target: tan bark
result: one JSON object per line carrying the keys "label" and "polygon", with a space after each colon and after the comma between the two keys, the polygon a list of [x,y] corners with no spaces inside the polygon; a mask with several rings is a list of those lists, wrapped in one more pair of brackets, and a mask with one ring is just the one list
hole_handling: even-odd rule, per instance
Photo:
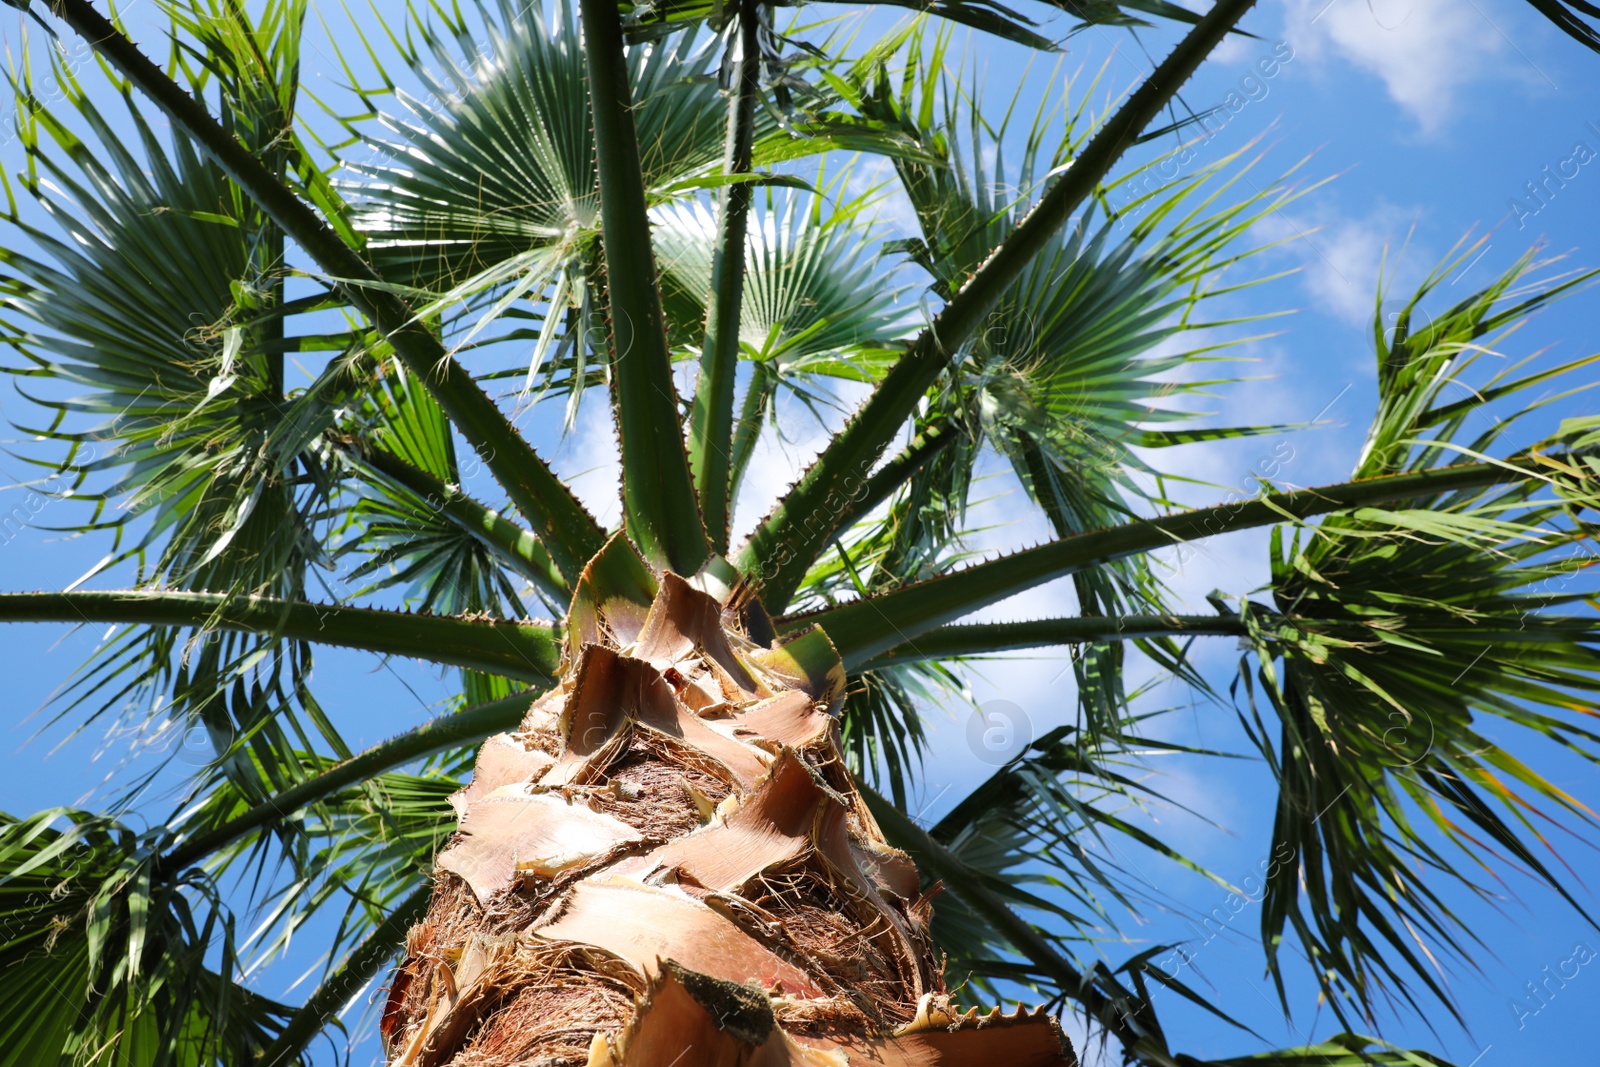
{"label": "tan bark", "polygon": [[392,1065],[410,1067],[533,1065],[584,1067],[992,1067],[1071,1067],[1076,1062],[1054,1019],[1039,1013],[960,1015],[950,1001],[928,932],[930,907],[910,858],[887,845],[841,760],[836,722],[845,676],[821,631],[765,648],[748,635],[767,631],[755,605],[729,608],[670,572],[655,583],[633,563],[607,570],[599,556],[580,584],[570,617],[563,684],[533,705],[518,732],[485,743],[471,784],[455,798],[460,830],[438,858],[434,899],[428,917],[413,929],[381,1023]]}

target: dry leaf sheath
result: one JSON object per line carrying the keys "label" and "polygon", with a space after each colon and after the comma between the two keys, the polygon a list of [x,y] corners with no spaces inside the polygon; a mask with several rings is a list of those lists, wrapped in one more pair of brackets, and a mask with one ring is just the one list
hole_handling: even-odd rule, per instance
{"label": "dry leaf sheath", "polygon": [[751,637],[771,630],[755,602],[735,595],[726,605],[669,570],[650,604],[607,593],[606,570],[645,571],[624,544],[613,542],[580,581],[558,687],[532,704],[519,730],[485,742],[470,785],[454,797],[460,830],[439,857],[428,917],[412,929],[381,1025],[394,1067],[582,1063],[589,1067],[668,1067],[678,1063],[814,1067],[1012,1064],[1021,1067],[1069,1067],[1076,1062],[1055,1018],[1040,1012],[961,1014],[949,996],[928,930],[931,902],[909,857],[887,844],[841,757],[837,719],[846,676],[837,654],[820,629],[766,646]]}

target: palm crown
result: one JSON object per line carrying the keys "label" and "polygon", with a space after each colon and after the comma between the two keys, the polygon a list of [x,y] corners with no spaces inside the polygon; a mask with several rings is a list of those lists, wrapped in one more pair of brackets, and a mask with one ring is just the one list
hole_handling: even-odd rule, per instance
{"label": "palm crown", "polygon": [[[1223,272],[1252,256],[1251,225],[1298,193],[1284,178],[1240,196],[1234,181],[1260,161],[1235,155],[1143,193],[1123,159],[1251,3],[1220,0],[1202,17],[1165,2],[1057,3],[1082,24],[1179,20],[1184,38],[1153,76],[1101,117],[1079,102],[1046,101],[1023,131],[947,72],[948,34],[915,20],[865,47],[838,37],[794,47],[767,4],[538,5],[416,12],[350,50],[384,58],[357,114],[312,124],[300,85],[303,0],[174,2],[171,61],[156,65],[85,0],[50,5],[105,61],[90,78],[51,58],[59,100],[19,74],[17,134],[26,152],[2,258],[8,340],[61,450],[36,457],[112,545],[101,569],[137,568],[135,589],[0,594],[0,619],[120,623],[62,699],[84,721],[128,707],[207,732],[215,750],[166,824],[139,833],[127,811],[49,810],[0,823],[4,1063],[295,1063],[429,910],[435,854],[451,839],[450,802],[479,742],[530,725],[534,697],[572,687],[577,663],[630,648],[673,577],[716,603],[747,664],[782,653],[799,689],[830,693],[848,773],[828,781],[873,831],[941,887],[926,937],[979,1000],[1023,995],[1081,1012],[1140,1065],[1186,1064],[1151,1006],[1159,986],[1223,1014],[1150,949],[1111,965],[1093,945],[1140,896],[1108,838],[1196,867],[1127,807],[1161,800],[1139,769],[1153,742],[1122,681],[1127,642],[1173,675],[1206,687],[1185,656],[1192,637],[1233,639],[1242,651],[1232,701],[1280,787],[1260,933],[1284,1007],[1291,944],[1352,1034],[1229,1063],[1442,1063],[1356,1034],[1382,1000],[1451,1006],[1429,957],[1467,937],[1436,886],[1505,855],[1566,893],[1531,818],[1588,820],[1584,805],[1487,740],[1485,722],[1507,719],[1596,759],[1600,738],[1582,720],[1600,678],[1583,543],[1598,492],[1594,419],[1542,427],[1513,449],[1521,397],[1588,363],[1480,374],[1476,359],[1532,310],[1590,281],[1525,259],[1488,288],[1441,309],[1442,267],[1375,337],[1379,410],[1349,481],[1174,511],[1161,490],[1160,448],[1285,428],[1200,426],[1168,397],[1216,384],[1189,372],[1216,357]],[[1069,645],[1081,715],[1039,737],[928,828],[906,814],[925,748],[918,703],[959,697],[964,658]],[[458,667],[461,696],[448,715],[355,753],[308,683],[317,644]],[[1173,614],[1151,553],[1233,530],[1272,526],[1271,587],[1198,616]],[[570,428],[583,403],[609,405],[621,456],[621,530],[607,531],[515,426],[525,410]],[[781,410],[866,397],[742,543],[730,540],[733,501]],[[975,560],[967,548],[976,469],[986,454],[1007,464],[1055,538],[1012,553]],[[296,1007],[260,996],[239,979],[317,912],[338,915],[323,982]],[[833,161],[844,151],[887,159],[920,231],[888,242]],[[1071,576],[1076,611],[1033,621],[960,621],[1019,592]],[[914,8],[1041,48],[1038,26],[999,5],[953,0]],[[934,314],[908,316],[875,256],[906,261]],[[1576,39],[1600,49],[1588,3],[1531,2]],[[1466,435],[1473,403],[1507,406],[1492,432]],[[234,924],[244,912],[266,916],[247,950]],[[310,385],[288,386],[296,358],[317,368]],[[845,697],[814,681],[841,666]]]}

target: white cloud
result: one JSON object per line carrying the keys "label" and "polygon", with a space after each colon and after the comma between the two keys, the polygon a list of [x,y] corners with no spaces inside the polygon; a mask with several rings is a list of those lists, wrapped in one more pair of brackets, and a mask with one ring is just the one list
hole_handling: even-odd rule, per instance
{"label": "white cloud", "polygon": [[[869,392],[865,386],[839,381],[833,385],[833,410],[824,407],[826,399],[813,410],[786,390],[779,392],[779,421],[787,436],[779,437],[769,424],[764,427],[753,452],[735,504],[732,526],[732,544],[739,545],[809,466],[843,424],[848,413],[853,412]],[[823,415],[827,422],[819,422],[812,411]]]}
{"label": "white cloud", "polygon": [[603,393],[595,392],[585,398],[580,408],[576,424],[551,460],[552,465],[601,525],[608,529],[620,524],[622,516],[620,486],[620,457],[608,402]]}
{"label": "white cloud", "polygon": [[1302,283],[1313,301],[1314,309],[1362,327],[1370,323],[1381,278],[1386,291],[1392,298],[1413,291],[1429,258],[1408,238],[1417,213],[1381,201],[1366,216],[1350,218],[1324,210],[1302,214],[1274,213],[1257,224],[1257,233],[1262,240],[1282,242],[1281,251],[1303,263]]}
{"label": "white cloud", "polygon": [[1315,63],[1331,53],[1382,78],[1389,95],[1415,118],[1424,134],[1436,133],[1451,115],[1458,90],[1472,80],[1505,74],[1504,39],[1477,5],[1456,0],[1289,0],[1285,33],[1298,54]]}
{"label": "white cloud", "polygon": [[1253,62],[1262,48],[1262,42],[1240,34],[1230,34],[1211,51],[1209,62],[1221,68],[1231,67]]}
{"label": "white cloud", "polygon": [[877,236],[885,240],[902,240],[921,237],[921,229],[911,202],[904,192],[891,161],[881,156],[871,156],[852,163],[845,184],[845,192],[848,197],[855,198],[870,195],[875,196],[875,203],[865,214],[880,230]]}

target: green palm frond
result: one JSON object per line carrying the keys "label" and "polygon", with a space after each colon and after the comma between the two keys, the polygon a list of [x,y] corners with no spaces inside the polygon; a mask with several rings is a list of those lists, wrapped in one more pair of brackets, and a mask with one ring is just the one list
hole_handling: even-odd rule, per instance
{"label": "green palm frond", "polygon": [[[1127,520],[1161,480],[1137,448],[1189,440],[1182,430],[1167,438],[1158,428],[1195,419],[1184,402],[1228,381],[1198,379],[1190,371],[1220,357],[1227,344],[1195,343],[1182,348],[1181,337],[1214,327],[1200,316],[1207,300],[1255,283],[1222,286],[1222,273],[1260,250],[1235,248],[1254,223],[1297,196],[1281,180],[1230,202],[1224,198],[1256,165],[1239,152],[1134,199],[1125,212],[1096,223],[1091,210],[1047,244],[1013,282],[955,361],[951,385],[932,398],[915,429],[946,422],[966,431],[907,482],[911,516],[933,516],[942,503],[957,524],[967,508],[968,473],[986,445],[1005,456],[1060,538]],[[905,75],[894,93],[888,60],[872,57],[856,65],[857,106],[873,119],[900,129],[923,149],[924,158],[897,158],[896,169],[922,228],[922,236],[892,244],[930,275],[933,292],[946,299],[1020,222],[1045,187],[1094,129],[1082,101],[1060,115],[1041,107],[1028,130],[1020,160],[1009,170],[1004,159],[1012,113],[993,130],[981,122],[981,100],[939,76],[949,37],[912,35],[904,52]],[[1086,570],[1074,576],[1080,611],[1087,615],[1161,609],[1161,586],[1145,561],[1139,557]],[[1120,687],[1122,642],[1110,642],[1073,650],[1078,692],[1091,721],[1113,729],[1127,700]],[[1145,652],[1197,683],[1175,642],[1142,641]],[[1264,428],[1222,428],[1188,433],[1217,439],[1263,432]],[[1053,121],[1062,121],[1065,131],[1053,156],[1043,150]],[[1143,167],[1116,183],[1137,181]]]}
{"label": "green palm frond", "polygon": [[153,873],[150,842],[115,822],[77,811],[56,808],[23,820],[0,817],[0,959],[0,984],[7,998],[6,1035],[0,1064],[127,1065],[134,1067],[198,1067],[219,1061],[244,1064],[265,1048],[289,1010],[234,983],[236,953],[231,919],[221,910],[215,887],[205,880],[162,878]]}
{"label": "green palm frond", "polygon": [[[303,435],[286,432],[283,363],[290,348],[321,343],[320,336],[287,337],[282,234],[182,133],[164,143],[129,96],[123,103],[133,137],[123,137],[85,84],[52,55],[52,73],[88,140],[40,100],[18,112],[18,130],[30,162],[22,183],[55,228],[46,229],[15,213],[8,222],[39,254],[7,249],[3,283],[10,344],[23,356],[22,385],[56,419],[37,436],[66,446],[59,463],[72,482],[68,495],[90,511],[70,533],[111,532],[113,548],[92,572],[137,563],[144,584],[226,593],[302,598],[308,571],[328,558],[320,544],[336,475]],[[269,766],[274,748],[317,738],[339,750],[343,744],[304,688],[311,664],[308,645],[253,636],[128,630],[112,635],[66,697],[65,715],[80,706],[129,715],[147,733],[203,726],[228,764],[246,744]],[[216,47],[266,47],[276,58],[266,69],[233,53],[213,52],[217,69],[197,72],[197,84],[213,82],[239,135],[270,140],[295,96],[293,46],[281,40],[298,34],[300,9],[273,5],[260,28],[231,15],[208,22],[223,34]],[[295,153],[285,148],[273,164],[287,170]]]}
{"label": "green palm frond", "polygon": [[[1064,919],[1060,947],[1070,953],[1070,941],[1087,947],[1113,936],[1120,923],[1112,911],[1114,904],[1131,912],[1157,906],[1149,880],[1129,867],[1128,848],[1146,852],[1200,873],[1223,887],[1225,883],[1138,825],[1140,809],[1172,803],[1147,782],[1146,758],[1195,751],[1171,744],[1146,744],[1139,750],[1116,751],[1084,737],[1074,727],[1057,727],[1029,744],[1028,748],[960,801],[928,831],[972,868],[1009,887],[1019,904]],[[1006,957],[1014,949],[994,941],[995,931],[959,902],[936,918],[936,935],[974,979],[989,982],[1015,977],[1015,963]]]}
{"label": "green palm frond", "polygon": [[252,968],[264,966],[289,946],[300,927],[318,913],[326,912],[335,927],[320,953],[329,966],[382,922],[391,908],[428,881],[434,857],[455,830],[456,814],[449,801],[470,764],[470,751],[457,750],[434,759],[418,774],[395,772],[380,774],[325,798],[308,816],[300,829],[310,847],[294,879],[286,882],[271,895],[267,913],[251,936]]}
{"label": "green palm frond", "polygon": [[[1600,681],[1600,635],[1586,583],[1576,582],[1594,563],[1590,514],[1598,501],[1591,480],[1552,464],[1550,480],[1415,499],[1329,518],[1305,530],[1273,532],[1271,608],[1247,602],[1241,607],[1257,660],[1256,676],[1242,675],[1253,706],[1257,688],[1278,719],[1271,730],[1257,709],[1245,721],[1281,785],[1274,839],[1300,857],[1271,882],[1263,915],[1263,940],[1282,995],[1278,942],[1292,928],[1335,1010],[1369,1016],[1382,995],[1413,1005],[1408,976],[1450,1004],[1435,957],[1465,959],[1472,935],[1433,885],[1405,873],[1415,868],[1458,881],[1490,899],[1500,891],[1472,873],[1500,863],[1553,887],[1577,907],[1559,875],[1560,854],[1546,833],[1564,824],[1594,825],[1594,812],[1489,738],[1495,722],[1517,726],[1600,762],[1600,733],[1590,725]],[[1510,369],[1475,389],[1467,370],[1523,317],[1587,278],[1524,283],[1534,264],[1526,256],[1495,282],[1430,320],[1419,305],[1443,275],[1434,272],[1400,314],[1394,332],[1377,325],[1380,405],[1357,471],[1372,474],[1423,469],[1461,449],[1476,455],[1516,425],[1513,415],[1465,445],[1452,441],[1464,421],[1447,398],[1458,389],[1506,396],[1553,379],[1549,372],[1508,380]]]}
{"label": "green palm frond", "polygon": [[[362,597],[392,585],[405,589],[407,602],[425,611],[452,615],[492,613],[496,617],[525,617],[529,614],[510,574],[482,542],[448,518],[437,505],[414,492],[392,484],[369,482],[362,488],[362,498],[349,512],[350,528],[337,554],[357,560],[348,578],[364,585],[353,594]],[[402,367],[391,365],[382,382],[366,396],[366,410],[360,417],[367,439],[406,463],[448,485],[460,484],[462,477],[448,423],[432,398],[412,381]]]}
{"label": "green palm frond", "polygon": [[[957,362],[957,380],[967,392],[968,422],[1008,458],[1063,537],[1129,513],[1121,497],[1140,494],[1131,473],[1150,470],[1130,446],[1164,443],[1150,429],[1195,418],[1174,401],[1223,383],[1179,378],[1176,372],[1215,359],[1224,345],[1210,344],[1152,354],[1167,341],[1216,326],[1197,315],[1206,300],[1245,286],[1221,286],[1222,273],[1261,250],[1234,247],[1255,222],[1299,196],[1280,179],[1233,202],[1222,199],[1257,165],[1240,151],[1154,190],[1096,224],[1091,210],[1046,245],[1000,299]],[[947,297],[1021,221],[1047,184],[1094,131],[1084,106],[1095,86],[1085,89],[1073,110],[1037,112],[1015,168],[1004,162],[1012,113],[993,130],[982,123],[978,96],[929,75],[941,68],[948,38],[914,38],[905,58],[907,76],[898,95],[889,93],[889,70],[881,65],[873,75],[877,86],[860,101],[867,114],[905,129],[938,165],[902,158],[895,165],[924,233],[895,246],[930,274],[935,294]],[[1046,134],[1055,120],[1065,124],[1059,147],[1045,154]],[[1159,160],[1135,169],[1112,185],[1134,182]],[[1218,437],[1238,435],[1244,430],[1214,430]]]}
{"label": "green palm frond", "polygon": [[[1107,525],[1133,514],[1133,503],[1149,496],[1138,477],[1146,474],[1160,487],[1160,474],[1134,447],[1155,444],[1150,428],[1194,419],[1185,402],[1225,382],[1195,378],[1190,372],[1220,357],[1217,344],[1160,347],[1210,325],[1196,317],[1216,289],[1222,270],[1251,254],[1230,251],[1252,224],[1293,197],[1277,183],[1232,204],[1216,206],[1217,197],[1250,170],[1235,155],[1151,196],[1149,210],[1113,245],[1117,221],[1106,221],[1092,236],[1083,224],[1068,232],[1052,254],[1037,259],[995,311],[966,368],[985,435],[1009,459],[1018,477],[1062,538]],[[1080,613],[1087,615],[1115,614],[1131,610],[1161,610],[1163,596],[1157,576],[1142,558],[1089,571],[1073,577]],[[1120,685],[1124,644],[1091,644],[1072,655],[1080,701],[1091,721],[1113,729],[1127,698]],[[1141,641],[1145,653],[1197,682],[1175,641]],[[1218,439],[1263,432],[1255,428],[1218,428]],[[1224,188],[1207,191],[1214,180]]]}
{"label": "green palm frond", "polygon": [[[1231,249],[1255,221],[1294,197],[1280,181],[1230,203],[1223,198],[1251,167],[1236,154],[1135,201],[1143,216],[1131,224],[1116,217],[1094,224],[1091,211],[1044,244],[957,353],[949,383],[931,392],[927,410],[914,420],[914,435],[945,423],[964,430],[908,483],[912,516],[951,506],[958,521],[965,512],[971,466],[987,445],[1006,457],[1061,537],[1103,526],[1134,514],[1129,500],[1147,496],[1137,476],[1151,471],[1133,447],[1167,443],[1149,428],[1195,418],[1173,400],[1222,383],[1192,380],[1186,369],[1217,357],[1218,345],[1154,353],[1166,341],[1213,325],[1194,314],[1205,300],[1244,287],[1218,285],[1223,272],[1254,253]],[[1093,135],[1096,125],[1085,109],[1093,84],[1073,104],[1038,111],[1014,169],[1004,163],[1011,115],[994,131],[983,124],[979,97],[941,76],[950,35],[910,34],[891,51],[870,53],[850,70],[848,98],[866,117],[902,133],[921,150],[893,160],[923,236],[889,244],[927,272],[934,295],[946,300],[1019,225],[1050,182]],[[1128,597],[1154,607],[1161,593],[1143,561],[1131,560],[1077,577],[1079,607],[1088,614],[1116,613]],[[1083,694],[1102,692],[1105,719],[1119,698],[1090,680],[1114,676],[1115,663],[1080,671]],[[1062,140],[1051,155],[1044,148],[1059,122]],[[1215,437],[1235,437],[1255,430],[1218,429]],[[1088,660],[1120,655],[1090,648]],[[1176,648],[1162,648],[1162,659],[1176,660]]]}
{"label": "green palm frond", "polygon": [[297,456],[279,457],[267,445],[279,416],[282,346],[251,231],[264,225],[221,174],[180,136],[164,147],[136,107],[128,110],[144,158],[129,153],[83,87],[73,82],[72,103],[99,140],[109,166],[45,109],[24,110],[23,138],[35,166],[26,183],[66,240],[14,216],[11,223],[54,262],[6,251],[6,305],[16,332],[10,341],[33,365],[20,373],[89,390],[73,399],[39,398],[60,416],[101,420],[87,430],[48,428],[42,432],[70,445],[68,463],[84,475],[117,474],[109,485],[74,494],[87,501],[128,500],[120,515],[93,519],[79,530],[119,529],[142,517],[150,530],[137,544],[107,559],[106,566],[160,545],[151,575],[195,588],[286,591],[316,546],[304,533],[316,507],[317,471],[298,479]]}
{"label": "green palm frond", "polygon": [[[301,39],[307,12],[307,0],[269,0],[252,14],[229,0],[202,0],[193,4],[162,0],[161,6],[174,25],[172,65],[182,70],[196,94],[217,93],[219,118],[227,130],[294,185],[301,194],[320,209],[344,239],[355,241],[347,207],[315,156],[309,139],[294,121],[300,98]],[[281,259],[283,242],[273,237],[266,251]]]}
{"label": "green palm frond", "polygon": [[[746,246],[747,278],[741,312],[740,339],[743,359],[764,363],[779,381],[822,375],[858,381],[876,380],[892,356],[887,346],[905,331],[904,314],[893,306],[900,290],[882,285],[869,254],[876,233],[862,216],[876,198],[872,192],[851,199],[841,196],[848,171],[813,197],[793,192],[781,199],[771,195],[754,215]],[[661,264],[670,329],[686,343],[696,344],[705,319],[703,296],[709,289],[715,234],[714,218],[702,204],[694,203],[658,209],[653,239]],[[824,200],[832,201],[828,214],[822,214]]]}
{"label": "green palm frond", "polygon": [[[736,495],[761,432],[776,421],[778,398],[785,392],[817,412],[837,405],[830,380],[876,382],[896,357],[898,340],[909,325],[904,311],[895,306],[903,288],[883,282],[871,252],[881,233],[867,215],[882,194],[876,189],[851,197],[847,188],[852,171],[848,168],[812,193],[771,193],[753,209],[747,233],[739,335],[740,359],[753,365],[735,423],[730,463],[732,491]],[[661,269],[661,288],[669,335],[677,351],[687,356],[697,350],[703,330],[717,234],[714,216],[700,203],[658,207],[652,236]]]}
{"label": "green palm frond", "polygon": [[[1501,357],[1497,350],[1529,316],[1551,302],[1594,284],[1596,272],[1575,272],[1541,278],[1535,276],[1555,262],[1536,260],[1537,249],[1528,251],[1490,285],[1436,314],[1422,304],[1486,239],[1468,245],[1464,238],[1398,311],[1373,317],[1379,406],[1354,472],[1358,476],[1371,476],[1432,465],[1457,454],[1482,452],[1525,416],[1559,397],[1546,397],[1500,420],[1470,443],[1456,440],[1475,408],[1560,379],[1593,362],[1593,356],[1518,377],[1528,359],[1505,365],[1480,383],[1470,373],[1487,358]],[[1563,395],[1572,395],[1593,385],[1569,378],[1573,383]]]}
{"label": "green palm frond", "polygon": [[[1341,999],[1366,1012],[1385,988],[1404,988],[1400,967],[1448,1001],[1429,956],[1457,954],[1470,935],[1435,890],[1402,874],[1414,864],[1461,880],[1482,896],[1495,893],[1440,849],[1430,833],[1460,847],[1463,859],[1508,863],[1567,894],[1548,862],[1557,857],[1538,824],[1595,818],[1581,803],[1487,739],[1484,719],[1503,719],[1600,761],[1600,733],[1580,723],[1600,685],[1594,666],[1599,634],[1592,618],[1550,612],[1576,594],[1541,595],[1539,591],[1592,561],[1572,539],[1542,524],[1556,509],[1529,509],[1525,492],[1513,491],[1429,507],[1427,524],[1415,522],[1421,511],[1373,517],[1352,529],[1319,529],[1310,545],[1275,543],[1274,596],[1284,614],[1248,609],[1262,692],[1278,715],[1277,738],[1255,712],[1248,720],[1257,743],[1281,780],[1275,839],[1293,847],[1312,891],[1304,896],[1292,869],[1270,887],[1262,940],[1271,947],[1292,926],[1338,1008]],[[1497,544],[1508,535],[1526,543]]]}
{"label": "green palm frond", "polygon": [[917,664],[862,672],[852,678],[840,724],[842,746],[853,772],[859,779],[877,785],[886,780],[894,803],[903,808],[907,805],[908,784],[914,782],[930,744],[920,708],[945,704],[966,697],[966,688],[959,676],[945,664]]}
{"label": "green palm frond", "polygon": [[[469,32],[466,24],[435,8],[440,25],[418,20],[415,39],[400,48],[406,65],[430,93],[427,101],[397,94],[406,114],[380,115],[386,134],[366,134],[360,144],[368,159],[346,149],[345,168],[362,180],[345,183],[358,197],[354,218],[375,261],[389,278],[461,298],[481,289],[511,284],[536,300],[593,238],[599,226],[598,176],[575,8],[563,3],[548,13],[503,3],[481,10],[490,46],[484,54],[457,55],[456,46]],[[634,48],[629,58],[646,186],[658,202],[690,194],[714,176],[721,160],[723,112],[714,77],[718,56],[686,34]],[[770,141],[778,127],[766,117],[759,130]]]}

